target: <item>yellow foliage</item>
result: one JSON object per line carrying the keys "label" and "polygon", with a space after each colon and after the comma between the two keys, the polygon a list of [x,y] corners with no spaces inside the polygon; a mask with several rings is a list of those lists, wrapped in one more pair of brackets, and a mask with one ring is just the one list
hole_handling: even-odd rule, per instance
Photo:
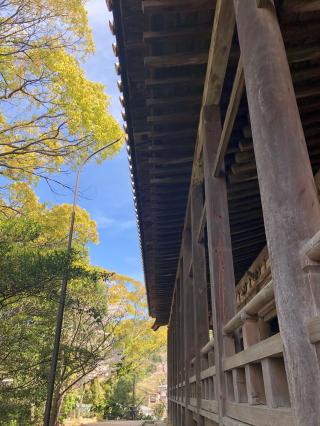
{"label": "yellow foliage", "polygon": [[[93,52],[93,43],[83,0],[27,0],[22,3],[18,0],[9,0],[0,7],[0,36],[1,40],[0,49],[2,60],[0,64],[0,126],[1,144],[0,151],[3,174],[10,179],[21,180],[31,183],[46,174],[59,171],[62,165],[66,164],[71,167],[76,167],[90,154],[113,140],[120,138],[119,142],[97,156],[98,162],[119,152],[123,139],[123,133],[118,124],[108,111],[110,99],[105,94],[103,85],[87,79],[79,62],[87,55]],[[22,32],[20,24],[28,21],[28,29]],[[16,18],[9,17],[16,8]]]}
{"label": "yellow foliage", "polygon": [[[9,196],[7,214],[3,219],[4,220],[10,216],[14,216],[20,212],[41,225],[41,234],[37,240],[39,244],[50,244],[61,245],[66,247],[70,224],[72,209],[72,205],[66,204],[55,205],[50,208],[44,203],[40,203],[38,198],[30,187],[25,182],[16,182],[10,185],[9,192]],[[98,243],[98,236],[96,222],[90,218],[89,212],[77,206],[76,211],[76,217],[74,231],[74,243],[83,246],[89,242]],[[2,205],[5,206],[5,200],[0,200]]]}

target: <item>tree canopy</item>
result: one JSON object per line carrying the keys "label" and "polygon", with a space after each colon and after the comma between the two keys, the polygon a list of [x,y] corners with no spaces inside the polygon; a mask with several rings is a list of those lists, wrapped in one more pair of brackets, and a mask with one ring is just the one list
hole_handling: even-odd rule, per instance
{"label": "tree canopy", "polygon": [[[11,216],[0,219],[0,319],[2,326],[0,332],[1,353],[0,357],[0,420],[15,420],[26,426],[31,419],[30,411],[33,406],[34,422],[41,421],[46,392],[61,279],[67,269],[70,278],[66,303],[63,333],[54,398],[54,415],[58,416],[66,394],[78,386],[99,377],[109,378],[113,375],[124,375],[145,368],[143,364],[148,357],[164,345],[164,335],[153,333],[147,314],[143,284],[128,277],[90,265],[86,244],[97,240],[96,226],[86,211],[78,209],[75,223],[76,243],[70,257],[66,251],[65,237],[71,205],[49,207],[40,203],[33,193],[23,184],[13,184],[11,188],[12,198],[19,199],[24,206],[25,214],[11,212]],[[9,380],[8,386],[1,385]]]}
{"label": "tree canopy", "polygon": [[[47,179],[49,173],[60,171],[63,166],[75,167],[94,151],[112,141],[122,137],[122,133],[117,122],[108,112],[109,100],[102,84],[88,80],[81,66],[82,61],[94,51],[94,47],[83,0],[2,0],[0,4],[0,164],[1,174],[11,179],[22,180],[31,183],[42,177]],[[118,151],[122,141],[98,155],[98,161],[104,159]]]}

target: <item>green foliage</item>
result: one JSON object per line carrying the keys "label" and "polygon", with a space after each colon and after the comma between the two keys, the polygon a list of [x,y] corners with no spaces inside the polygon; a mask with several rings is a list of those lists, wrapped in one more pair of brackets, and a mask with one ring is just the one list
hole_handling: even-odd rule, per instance
{"label": "green foliage", "polygon": [[107,396],[107,402],[105,406],[104,411],[105,418],[112,420],[115,419],[132,419],[132,411],[130,411],[130,406],[132,406],[133,398],[132,400],[133,381],[133,377],[129,375],[125,376],[126,377],[121,377],[117,380]]}
{"label": "green foliage", "polygon": [[0,383],[7,379],[13,380],[0,390],[0,422],[16,421],[26,426],[32,409],[35,424],[41,423],[51,356],[53,338],[62,276],[67,272],[69,280],[63,331],[54,400],[54,414],[65,417],[76,402],[72,395],[79,386],[93,382],[84,399],[93,404],[98,414],[104,411],[106,390],[96,379],[112,372],[117,377],[139,369],[141,375],[146,369],[141,365],[163,345],[163,335],[152,332],[145,308],[145,297],[141,283],[90,265],[85,247],[87,242],[96,239],[95,225],[85,211],[77,209],[75,247],[70,256],[65,251],[66,239],[61,237],[68,232],[69,205],[49,207],[40,203],[26,185],[15,184],[11,190],[12,199],[24,205],[25,216],[12,212],[7,218],[0,221],[0,320],[1,324],[0,335]]}
{"label": "green foliage", "polygon": [[[94,49],[83,0],[66,1],[62,0],[9,0],[0,4],[0,53],[2,59],[0,65],[0,98],[1,174],[10,179],[35,182],[41,177],[47,177],[50,173],[60,171],[62,166],[76,167],[90,154],[112,140],[122,138],[122,133],[116,120],[108,113],[109,99],[105,94],[103,85],[87,80],[80,64]],[[120,149],[121,141],[97,156],[98,162],[114,154]]]}
{"label": "green foliage", "polygon": [[155,404],[153,408],[153,413],[154,417],[158,420],[162,420],[164,416],[166,407],[165,406],[163,403],[159,402],[160,403]]}

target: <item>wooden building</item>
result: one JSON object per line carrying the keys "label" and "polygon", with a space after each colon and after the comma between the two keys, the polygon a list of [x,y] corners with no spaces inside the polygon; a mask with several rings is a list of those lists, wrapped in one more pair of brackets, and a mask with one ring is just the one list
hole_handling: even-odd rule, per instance
{"label": "wooden building", "polygon": [[320,426],[320,367],[318,358],[320,337],[320,210],[318,188],[320,161],[320,0],[108,0],[107,4],[115,18],[109,25],[116,38],[114,49],[118,61],[116,69],[120,76],[119,86],[123,106],[132,181],[140,235],[150,313],[155,319],[155,328],[168,324],[168,379],[169,423],[174,426],[195,425],[283,425]]}

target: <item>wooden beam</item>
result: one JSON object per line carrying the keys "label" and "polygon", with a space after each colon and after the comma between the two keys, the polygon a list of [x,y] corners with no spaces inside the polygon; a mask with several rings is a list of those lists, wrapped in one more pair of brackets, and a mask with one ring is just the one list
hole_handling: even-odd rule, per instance
{"label": "wooden beam", "polygon": [[210,27],[205,25],[197,27],[178,27],[170,30],[164,29],[166,30],[151,31],[143,32],[143,39],[146,41],[161,40],[168,41],[167,38],[178,38],[182,37],[184,38],[190,36],[195,37],[199,37],[203,38],[207,35],[210,36]]}
{"label": "wooden beam", "polygon": [[208,60],[206,76],[199,122],[196,147],[195,148],[195,158],[192,173],[193,179],[199,179],[200,157],[205,132],[204,115],[204,110],[207,106],[214,105],[219,105],[229,57],[235,25],[234,14],[234,9],[232,0],[218,0],[215,11],[213,27],[210,47]]}
{"label": "wooden beam", "polygon": [[226,415],[232,418],[237,420],[232,422],[232,423],[228,421],[223,423],[224,425],[229,426],[242,426],[242,425],[239,421],[245,422],[243,426],[251,425],[264,425],[285,426],[289,426],[293,425],[293,417],[289,409],[281,408],[283,409],[272,409],[268,407],[262,406],[252,406],[244,403],[240,404],[232,402],[228,402],[226,406]]}
{"label": "wooden beam", "polygon": [[265,358],[281,354],[283,350],[283,347],[281,339],[280,334],[277,334],[249,347],[248,348],[232,356],[225,359],[223,363],[223,367],[224,371],[232,370],[234,368],[242,367],[250,363],[256,362]]}
{"label": "wooden beam", "polygon": [[186,122],[191,123],[195,121],[196,122],[198,121],[198,117],[196,113],[192,112],[188,112],[190,113],[174,113],[167,115],[151,115],[147,116],[147,122],[150,123],[156,123],[154,124],[163,123],[181,123]]}
{"label": "wooden beam", "polygon": [[158,56],[151,56],[145,57],[144,62],[145,67],[154,68],[164,68],[184,66],[191,65],[199,65],[206,64],[208,60],[208,56],[207,52],[201,53],[192,52],[188,53],[180,53],[168,55]]}
{"label": "wooden beam", "polygon": [[192,104],[200,104],[201,100],[201,96],[199,95],[190,95],[188,96],[175,97],[163,98],[147,98],[146,100],[146,104],[148,107],[153,106],[169,105],[181,103],[188,104],[188,105]]}
{"label": "wooden beam", "polygon": [[[194,336],[196,332],[194,325],[193,306],[193,292],[192,281],[189,272],[189,265],[192,258],[192,249],[191,232],[187,228],[184,232],[182,251],[183,255],[182,268],[182,293],[183,313],[182,322],[184,338],[184,379],[185,383],[184,390],[184,401],[187,408],[190,403],[190,362],[195,354],[195,343]],[[186,408],[185,413],[185,421],[183,421],[183,425],[190,426],[194,425],[191,413]]]}
{"label": "wooden beam", "polygon": [[199,84],[203,85],[204,83],[203,78],[198,76],[194,76],[190,73],[189,75],[181,77],[177,77],[157,78],[150,78],[145,80],[144,82],[146,86],[157,86],[168,85],[172,84],[175,85],[180,84],[184,84],[192,82],[193,85],[198,84]]}
{"label": "wooden beam", "polygon": [[213,173],[215,177],[219,176],[226,152],[233,128],[236,117],[239,107],[245,85],[244,80],[244,76],[242,64],[240,58],[237,69],[234,81],[227,111],[225,118],[220,140],[219,143],[217,154],[213,168]]}
{"label": "wooden beam", "polygon": [[252,316],[256,315],[263,306],[267,303],[271,301],[274,297],[273,283],[272,281],[264,287],[239,311],[237,313],[224,327],[224,332],[228,334],[228,333],[232,333],[239,327],[243,324],[243,319],[248,316]]}
{"label": "wooden beam", "polygon": [[286,0],[284,3],[283,7],[285,12],[294,13],[298,13],[315,12],[320,11],[320,4],[319,0]]}
{"label": "wooden beam", "polygon": [[234,18],[234,9],[232,0],[218,0],[217,2],[214,20],[211,42],[208,60],[208,65],[203,98],[203,106],[216,105],[219,103],[227,66],[234,30],[235,21]]}
{"label": "wooden beam", "polygon": [[320,342],[320,316],[317,316],[310,321],[308,325],[308,329],[310,338],[310,341],[315,344]]}
{"label": "wooden beam", "polygon": [[306,61],[319,59],[320,55],[320,52],[318,43],[310,46],[301,46],[299,45],[298,47],[288,48],[286,52],[288,60],[290,64],[302,62]]}
{"label": "wooden beam", "polygon": [[320,231],[318,231],[310,240],[306,242],[302,249],[302,252],[309,258],[313,261],[315,262],[319,262],[320,260]]}
{"label": "wooden beam", "polygon": [[173,11],[177,11],[181,12],[181,10],[188,11],[213,10],[215,6],[215,0],[142,0],[142,8],[143,12],[148,14],[153,13],[159,12],[159,9],[163,13]]}
{"label": "wooden beam", "polygon": [[221,137],[221,128],[219,106],[205,108],[203,117],[204,121],[203,146],[204,179],[205,185],[208,245],[211,291],[215,344],[215,352],[216,380],[219,409],[220,425],[224,415],[227,390],[226,378],[222,368],[222,359],[234,353],[234,343],[233,338],[223,334],[223,327],[235,314],[236,310],[234,286],[235,288],[232,252],[229,221],[226,183],[224,177],[216,178],[212,176],[212,169],[215,159],[217,147]]}
{"label": "wooden beam", "polygon": [[[191,200],[190,205],[191,209],[192,249],[193,277],[192,283],[193,293],[193,310],[195,329],[194,328],[195,344],[195,364],[196,386],[196,397],[198,412],[201,407],[201,348],[205,345],[208,340],[209,334],[209,324],[208,301],[207,283],[206,258],[204,245],[199,240],[199,227],[202,221],[203,205],[202,185],[191,186]],[[198,415],[198,424],[200,423],[200,419]],[[202,239],[204,238],[202,229]]]}
{"label": "wooden beam", "polygon": [[172,139],[179,138],[183,138],[195,136],[196,132],[196,130],[192,129],[184,129],[182,130],[177,130],[169,132],[167,131],[154,131],[154,132],[147,130],[149,131],[143,132],[134,132],[134,138],[137,143],[145,141],[149,143],[151,139],[163,138]]}

